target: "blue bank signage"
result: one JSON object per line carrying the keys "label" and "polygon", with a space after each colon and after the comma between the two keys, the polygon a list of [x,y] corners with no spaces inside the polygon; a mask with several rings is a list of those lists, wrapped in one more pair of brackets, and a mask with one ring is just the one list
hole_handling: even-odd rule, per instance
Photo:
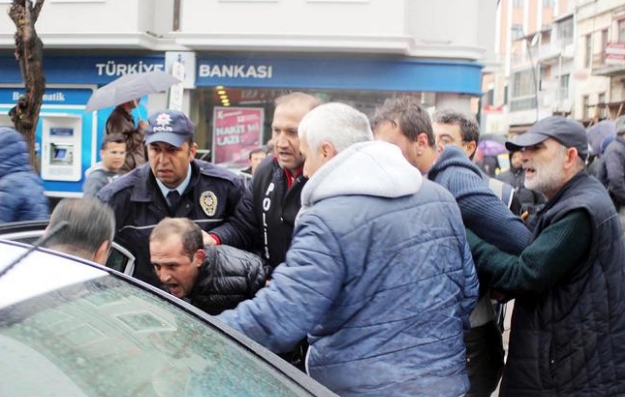
{"label": "blue bank signage", "polygon": [[[444,92],[474,95],[481,95],[481,79],[482,65],[472,62],[461,62],[429,60],[350,58],[237,56],[230,57],[198,55],[195,72],[197,86],[222,86],[260,88],[297,88],[320,89]],[[75,56],[53,56],[44,58],[44,70],[48,84],[89,84],[104,85],[125,74],[165,70],[165,55],[155,55],[142,57],[97,56],[93,57]],[[19,83],[23,82],[16,60],[11,57],[0,57],[0,83]]]}
{"label": "blue bank signage", "polygon": [[196,85],[201,86],[215,86],[292,88],[343,89],[367,89],[371,90],[443,92],[481,95],[481,75],[482,65],[476,63],[426,60],[384,59],[307,58],[267,57],[200,57],[197,61],[197,74]]}
{"label": "blue bank signage", "polygon": [[[47,88],[44,92],[42,104],[45,105],[83,105],[87,102],[93,91],[89,89],[61,88]],[[14,104],[24,93],[22,88],[0,88],[0,104]]]}
{"label": "blue bank signage", "polygon": [[[59,57],[53,56],[45,57],[43,66],[47,84],[106,84],[126,74],[152,71],[157,70],[165,70],[165,59],[163,55],[157,56],[133,57],[98,56],[94,57],[75,56]],[[18,64],[13,57],[0,57],[0,83],[23,83]]]}

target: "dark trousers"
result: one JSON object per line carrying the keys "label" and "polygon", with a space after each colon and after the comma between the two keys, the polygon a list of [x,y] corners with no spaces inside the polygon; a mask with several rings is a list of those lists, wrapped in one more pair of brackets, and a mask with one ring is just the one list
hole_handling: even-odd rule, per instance
{"label": "dark trousers", "polygon": [[471,388],[465,397],[489,397],[496,388],[503,372],[504,360],[504,352],[501,332],[495,320],[484,325],[473,328],[464,334],[464,338],[466,349],[466,365]]}

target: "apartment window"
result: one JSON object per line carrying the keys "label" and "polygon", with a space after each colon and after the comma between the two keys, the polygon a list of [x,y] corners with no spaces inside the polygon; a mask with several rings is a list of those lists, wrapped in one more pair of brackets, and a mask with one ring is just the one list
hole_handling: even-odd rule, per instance
{"label": "apartment window", "polygon": [[518,111],[532,109],[536,108],[536,81],[535,81],[533,72],[531,69],[515,73],[512,77],[512,82],[510,100],[510,111]]}
{"label": "apartment window", "polygon": [[582,119],[584,120],[588,119],[589,115],[589,97],[588,95],[584,95],[582,98]]}
{"label": "apartment window", "polygon": [[559,83],[560,94],[559,97],[561,99],[567,99],[569,95],[570,74],[565,74],[560,76]]}
{"label": "apartment window", "polygon": [[617,24],[618,30],[618,42],[620,43],[624,43],[625,41],[625,19],[623,20],[618,21],[618,26]]}
{"label": "apartment window", "polygon": [[574,31],[573,18],[571,17],[566,19],[559,23],[557,28],[558,32],[558,38],[562,45],[567,45],[573,43],[573,35]]}
{"label": "apartment window", "polygon": [[607,29],[603,29],[601,33],[601,45],[600,52],[602,55],[602,60],[603,60],[609,39],[609,30]]}
{"label": "apartment window", "polygon": [[584,40],[585,46],[584,63],[584,67],[589,68],[591,68],[592,56],[592,34],[586,34]]}
{"label": "apartment window", "polygon": [[515,24],[511,26],[511,36],[512,40],[515,40],[520,38],[524,36],[524,33],[523,26],[519,24]]}
{"label": "apartment window", "polygon": [[543,0],[543,2],[542,4],[544,8],[553,8],[554,6],[554,0]]}
{"label": "apartment window", "polygon": [[607,118],[606,93],[601,93],[599,94],[598,95],[598,103],[600,111],[599,116],[603,119]]}
{"label": "apartment window", "polygon": [[516,8],[523,8],[524,6],[524,0],[513,0],[513,7]]}

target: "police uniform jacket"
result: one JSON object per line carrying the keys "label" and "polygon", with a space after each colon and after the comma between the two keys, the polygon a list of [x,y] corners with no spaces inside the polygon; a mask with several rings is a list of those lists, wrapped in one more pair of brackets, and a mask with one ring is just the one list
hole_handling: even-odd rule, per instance
{"label": "police uniform jacket", "polygon": [[[200,226],[202,230],[207,231],[227,223],[243,193],[243,184],[240,178],[232,172],[200,160],[193,160],[191,164],[192,176],[189,184],[184,192],[176,209],[170,209],[148,164],[134,170],[106,186],[99,192],[98,197],[112,207],[115,213],[116,225],[115,241],[130,251],[135,257],[135,265],[134,276],[153,285],[160,285],[151,265],[149,254],[149,236],[154,226],[165,217],[187,217]],[[237,229],[226,226],[222,228],[218,237],[224,240],[236,241],[241,237]]]}

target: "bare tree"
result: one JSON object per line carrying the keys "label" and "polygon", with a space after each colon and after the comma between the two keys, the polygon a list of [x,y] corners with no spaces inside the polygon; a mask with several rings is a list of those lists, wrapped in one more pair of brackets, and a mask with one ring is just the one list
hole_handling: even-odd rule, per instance
{"label": "bare tree", "polygon": [[16,106],[11,109],[9,113],[16,129],[25,137],[30,149],[31,164],[36,168],[35,145],[35,133],[46,84],[42,63],[43,55],[43,44],[36,32],[35,25],[45,0],[13,0],[8,14],[16,26],[15,41],[15,57],[19,64],[25,87],[24,95],[20,97]]}

